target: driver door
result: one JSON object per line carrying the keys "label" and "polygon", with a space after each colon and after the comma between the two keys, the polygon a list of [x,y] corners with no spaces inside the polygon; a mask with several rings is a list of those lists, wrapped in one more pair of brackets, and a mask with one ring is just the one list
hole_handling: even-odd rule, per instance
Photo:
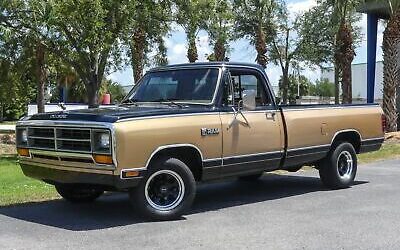
{"label": "driver door", "polygon": [[[283,149],[282,120],[279,110],[275,108],[270,95],[267,89],[267,85],[262,74],[256,70],[248,69],[236,69],[232,68],[225,74],[223,95],[222,102],[222,110],[220,114],[222,124],[223,142],[223,165],[221,175],[224,176],[261,172],[265,170],[277,169],[283,154]],[[246,93],[254,93],[253,105],[247,105]]]}

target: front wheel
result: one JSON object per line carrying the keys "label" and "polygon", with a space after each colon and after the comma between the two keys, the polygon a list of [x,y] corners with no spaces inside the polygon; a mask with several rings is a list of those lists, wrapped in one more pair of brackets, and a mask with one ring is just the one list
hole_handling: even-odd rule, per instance
{"label": "front wheel", "polygon": [[157,220],[169,220],[179,218],[191,205],[194,199],[196,191],[196,184],[192,173],[185,163],[175,158],[162,158],[153,163],[146,176],[139,186],[129,191],[132,205],[145,217]]}
{"label": "front wheel", "polygon": [[95,188],[77,185],[70,185],[56,184],[55,187],[58,193],[66,200],[70,202],[76,203],[80,203],[91,202],[95,200],[101,196],[104,192],[103,190],[95,189]]}
{"label": "front wheel", "polygon": [[356,175],[357,169],[357,156],[353,145],[349,143],[344,142],[337,145],[328,155],[321,163],[319,167],[319,172],[321,180],[326,187],[334,189],[346,188],[350,186],[354,181]]}

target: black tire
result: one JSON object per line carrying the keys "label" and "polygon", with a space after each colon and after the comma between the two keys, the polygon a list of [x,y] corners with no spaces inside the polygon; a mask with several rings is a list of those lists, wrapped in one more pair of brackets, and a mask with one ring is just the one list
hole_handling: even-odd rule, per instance
{"label": "black tire", "polygon": [[130,199],[132,204],[137,211],[145,217],[154,220],[170,220],[180,218],[184,212],[190,208],[195,197],[196,191],[196,183],[193,174],[186,164],[176,158],[164,157],[157,160],[150,166],[146,175],[139,185],[139,186],[130,190]]}
{"label": "black tire", "polygon": [[352,144],[344,142],[336,144],[329,153],[327,157],[319,163],[319,172],[320,178],[323,184],[327,187],[333,189],[337,189],[346,188],[352,185],[354,181],[356,175],[357,169],[357,156],[354,148]]}
{"label": "black tire", "polygon": [[238,180],[243,181],[249,182],[250,181],[255,181],[259,179],[263,174],[263,173],[264,172],[250,175],[242,176],[238,177]]}
{"label": "black tire", "polygon": [[56,184],[55,187],[58,193],[66,200],[73,203],[85,203],[92,202],[101,196],[104,192],[105,191],[101,190],[92,187],[86,186],[76,185],[72,185]]}

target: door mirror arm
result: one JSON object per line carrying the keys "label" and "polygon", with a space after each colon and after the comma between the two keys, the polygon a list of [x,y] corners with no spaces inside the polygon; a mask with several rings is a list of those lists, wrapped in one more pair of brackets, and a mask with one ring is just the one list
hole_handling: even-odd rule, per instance
{"label": "door mirror arm", "polygon": [[250,127],[249,123],[247,119],[244,115],[242,111],[243,109],[243,102],[241,99],[238,103],[237,108],[236,110],[235,107],[232,107],[233,112],[234,114],[232,119],[227,128],[228,131],[233,125],[237,119],[237,116],[240,114],[245,121],[246,125]]}

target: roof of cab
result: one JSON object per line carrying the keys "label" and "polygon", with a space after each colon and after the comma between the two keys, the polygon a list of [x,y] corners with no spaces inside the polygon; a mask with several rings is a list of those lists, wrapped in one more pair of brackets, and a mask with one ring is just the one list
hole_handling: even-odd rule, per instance
{"label": "roof of cab", "polygon": [[174,69],[180,68],[197,67],[213,67],[232,66],[241,66],[246,67],[257,68],[263,70],[264,70],[262,66],[257,64],[252,63],[232,62],[194,62],[196,63],[192,63],[176,64],[158,67],[152,69],[149,71],[156,71]]}

